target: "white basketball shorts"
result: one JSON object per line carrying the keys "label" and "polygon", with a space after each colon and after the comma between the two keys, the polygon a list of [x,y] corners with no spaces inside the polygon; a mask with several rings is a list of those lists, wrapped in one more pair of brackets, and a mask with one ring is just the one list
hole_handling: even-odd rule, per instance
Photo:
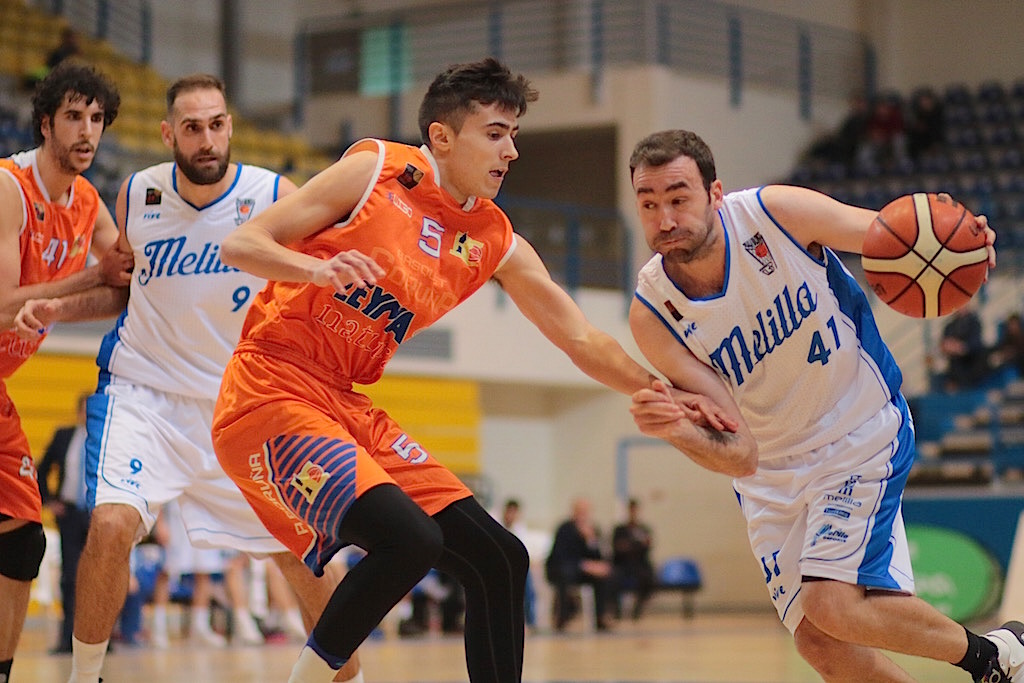
{"label": "white basketball shorts", "polygon": [[192,543],[199,547],[224,547],[252,553],[285,552],[285,548],[266,530],[236,486],[220,467],[212,447],[211,428],[215,400],[202,400],[159,391],[102,373],[99,391],[89,398],[87,405],[86,477],[90,506],[119,502],[132,506],[140,513],[142,523],[137,533],[141,539],[152,527],[162,505],[174,499],[179,499],[182,518]]}
{"label": "white basketball shorts", "polygon": [[874,589],[913,593],[914,583],[901,509],[902,492],[914,457],[913,425],[905,401],[901,395],[858,429],[840,440],[808,453],[761,462],[755,475],[734,482],[747,523],[751,547],[763,571],[767,589],[785,626],[793,633],[804,617],[800,594],[803,576],[830,579]]}

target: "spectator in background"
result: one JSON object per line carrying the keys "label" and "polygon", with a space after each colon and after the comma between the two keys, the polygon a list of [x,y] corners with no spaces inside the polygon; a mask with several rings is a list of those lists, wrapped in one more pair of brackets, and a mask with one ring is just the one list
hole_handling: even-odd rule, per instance
{"label": "spectator in background", "polygon": [[910,157],[916,161],[922,156],[933,149],[945,140],[945,121],[943,105],[934,91],[928,88],[924,88],[915,92],[910,102],[909,122],[907,126],[907,146]]}
{"label": "spectator in background", "polygon": [[649,526],[640,520],[640,502],[636,499],[630,499],[628,505],[628,517],[626,522],[615,527],[613,534],[613,563],[616,593],[615,600],[615,613],[617,618],[621,618],[621,605],[623,593],[634,592],[635,598],[631,617],[636,621],[641,615],[644,607],[654,589],[655,581],[655,573],[650,557],[652,542],[652,534]]}
{"label": "spectator in background", "polygon": [[810,158],[828,163],[837,163],[847,167],[852,166],[866,139],[867,125],[870,111],[867,99],[859,92],[851,95],[849,103],[849,110],[846,116],[836,130],[820,138],[811,148],[809,152]]}
{"label": "spectator in background", "polygon": [[944,327],[940,341],[940,351],[946,362],[946,370],[943,376],[943,388],[948,392],[977,388],[985,381],[990,371],[987,350],[983,341],[981,320],[970,303],[953,313]]}
{"label": "spectator in background", "polygon": [[1018,378],[1024,378],[1024,329],[1021,314],[1016,312],[1011,314],[1006,318],[1001,327],[998,341],[991,354],[991,362],[995,369],[1002,370],[1009,370]]}
{"label": "spectator in background", "polygon": [[547,578],[556,591],[555,602],[555,630],[561,631],[574,614],[575,610],[571,597],[571,589],[576,586],[587,584],[593,587],[595,607],[595,628],[600,631],[609,629],[606,612],[612,577],[612,564],[606,559],[602,549],[600,532],[592,520],[590,500],[579,498],[572,503],[572,518],[564,522],[558,527],[546,565]]}
{"label": "spectator in background", "polygon": [[81,55],[82,51],[78,40],[78,36],[75,30],[70,27],[64,27],[61,32],[61,39],[59,44],[48,54],[46,62],[47,73],[63,61],[71,57]]}
{"label": "spectator in background", "polygon": [[900,99],[897,95],[880,95],[872,102],[866,126],[866,138],[859,154],[858,163],[862,169],[866,169],[899,165],[906,161],[906,127]]}
{"label": "spectator in background", "polygon": [[43,506],[54,515],[60,536],[61,552],[61,568],[60,585],[63,616],[58,641],[50,653],[70,653],[75,601],[75,583],[78,561],[85,543],[89,522],[89,513],[85,498],[84,464],[82,456],[86,435],[86,402],[89,393],[80,395],[77,403],[76,424],[56,428],[38,469]]}

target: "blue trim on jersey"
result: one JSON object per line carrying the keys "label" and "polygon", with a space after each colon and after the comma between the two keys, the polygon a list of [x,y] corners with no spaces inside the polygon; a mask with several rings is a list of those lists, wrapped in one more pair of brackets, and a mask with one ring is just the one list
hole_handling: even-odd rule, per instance
{"label": "blue trim on jersey", "polygon": [[888,390],[890,400],[899,395],[902,383],[902,372],[880,335],[868,301],[863,291],[849,272],[843,267],[839,258],[831,249],[825,247],[827,280],[838,302],[841,312],[854,323],[862,349],[873,361],[882,375],[881,379]]}
{"label": "blue trim on jersey", "polygon": [[656,316],[679,343],[685,347],[689,348],[671,324],[664,318],[653,304],[641,296],[638,292],[634,292],[634,297],[645,306]]}
{"label": "blue trim on jersey", "polygon": [[274,184],[273,195],[273,201],[276,202],[279,197],[279,188],[281,179],[281,175],[279,173],[275,178]]}
{"label": "blue trim on jersey", "polygon": [[765,186],[761,186],[756,192],[756,196],[759,204],[766,215],[779,230],[802,252],[815,263],[822,266],[826,266],[826,260],[815,256],[803,245],[792,236],[770,212],[764,203],[761,194]]}
{"label": "blue trim on jersey", "polygon": [[194,205],[179,194],[178,190],[176,173],[177,163],[175,162],[172,166],[171,173],[172,187],[175,193],[187,204],[198,211],[204,210],[218,203],[231,193],[239,182],[241,176],[243,164],[236,162],[236,174],[229,188],[223,193],[215,199],[201,207]]}
{"label": "blue trim on jersey", "polygon": [[128,236],[128,217],[130,214],[130,201],[132,185],[136,177],[137,173],[132,173],[129,177],[125,192],[125,219],[124,232],[126,240]]}
{"label": "blue trim on jersey", "polygon": [[108,332],[104,336],[96,358],[96,364],[101,370],[101,388],[109,384],[109,380],[105,382],[102,381],[104,372],[109,373],[113,357],[120,345],[120,332],[124,325],[128,312],[126,308],[118,318],[113,328]]}
{"label": "blue trim on jersey", "polygon": [[900,512],[902,497],[907,479],[915,457],[915,445],[913,429],[908,406],[903,396],[899,393],[891,403],[900,412],[901,422],[896,439],[896,448],[890,459],[891,474],[885,481],[881,501],[873,516],[874,522],[865,549],[864,560],[858,570],[858,585],[899,590],[901,584],[889,573],[893,549],[891,539],[895,517]]}

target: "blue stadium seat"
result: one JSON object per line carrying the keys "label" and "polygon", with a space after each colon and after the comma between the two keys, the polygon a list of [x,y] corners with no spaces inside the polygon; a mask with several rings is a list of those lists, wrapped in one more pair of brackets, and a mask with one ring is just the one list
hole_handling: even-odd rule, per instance
{"label": "blue stadium seat", "polygon": [[702,589],[702,577],[700,569],[696,561],[690,557],[677,556],[666,559],[659,569],[657,590],[677,590],[683,593],[683,616],[690,619],[694,613],[693,594]]}

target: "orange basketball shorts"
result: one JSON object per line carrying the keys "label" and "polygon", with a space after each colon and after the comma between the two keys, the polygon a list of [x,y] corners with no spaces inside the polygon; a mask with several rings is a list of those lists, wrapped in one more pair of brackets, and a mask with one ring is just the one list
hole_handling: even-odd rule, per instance
{"label": "orange basketball shorts", "polygon": [[13,403],[8,395],[6,385],[0,381],[0,513],[12,518],[41,522],[41,499],[36,470],[30,452],[28,440],[21,426],[20,418]]}
{"label": "orange basketball shorts", "polygon": [[351,503],[375,485],[395,483],[429,515],[438,513],[452,503],[473,494],[450,470],[414,442],[383,410],[374,408],[369,398],[352,390],[350,385],[325,382],[321,376],[285,360],[250,351],[237,351],[227,366],[214,414],[213,443],[220,464],[234,481],[269,531],[319,576],[326,564],[346,542],[337,536],[340,523]]}

